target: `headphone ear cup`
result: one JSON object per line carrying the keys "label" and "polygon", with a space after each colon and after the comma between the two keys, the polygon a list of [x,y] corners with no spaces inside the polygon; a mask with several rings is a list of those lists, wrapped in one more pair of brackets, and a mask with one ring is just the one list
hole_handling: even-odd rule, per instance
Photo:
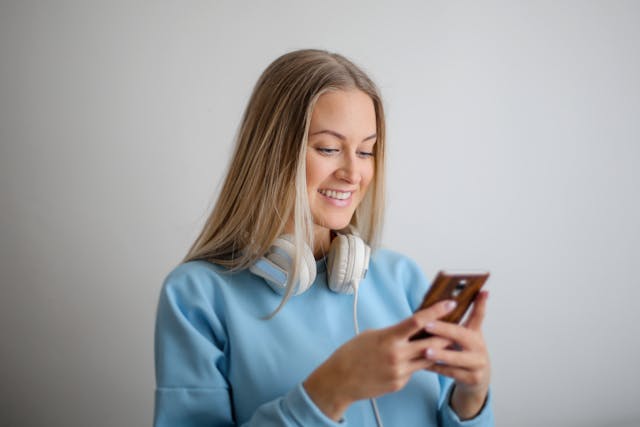
{"label": "headphone ear cup", "polygon": [[[284,235],[276,239],[265,256],[259,260],[250,267],[251,272],[263,278],[276,293],[283,295],[286,291],[287,280],[289,275],[293,270],[293,264],[295,257],[295,247],[293,243],[293,237],[289,235]],[[292,295],[298,295],[309,289],[313,283],[316,277],[316,264],[311,250],[305,245],[302,252],[302,261],[300,265],[297,284]]]}
{"label": "headphone ear cup", "polygon": [[281,295],[283,295],[286,289],[287,277],[287,271],[283,269],[278,265],[265,256],[261,258],[252,265],[251,265],[249,269],[253,274],[263,278],[273,291]]}
{"label": "headphone ear cup", "polygon": [[351,255],[353,266],[349,280],[352,285],[350,286],[358,286],[359,282],[364,278],[368,269],[370,248],[364,242],[360,237],[353,235],[349,235],[350,241]]}
{"label": "headphone ear cup", "polygon": [[328,277],[327,277],[329,288],[335,292],[342,293],[349,293],[348,284],[346,281],[349,267],[349,245],[348,236],[339,234],[332,240],[327,260]]}
{"label": "headphone ear cup", "polygon": [[331,246],[329,256],[327,261],[329,286],[334,292],[352,294],[356,287],[367,272],[370,254],[370,249],[361,238],[353,234],[345,235],[338,234],[333,240]]}
{"label": "headphone ear cup", "polygon": [[[313,284],[317,275],[316,260],[310,247],[305,244],[303,245],[301,265],[299,271],[298,285],[294,295],[298,295],[308,290]],[[294,236],[290,236],[292,242]],[[289,237],[287,234],[285,237]]]}

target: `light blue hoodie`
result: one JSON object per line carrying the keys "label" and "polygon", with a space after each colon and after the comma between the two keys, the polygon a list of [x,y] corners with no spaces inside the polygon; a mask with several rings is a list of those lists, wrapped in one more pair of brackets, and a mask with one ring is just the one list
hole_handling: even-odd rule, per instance
{"label": "light blue hoodie", "polygon": [[[154,426],[159,427],[241,426],[341,426],[360,427],[377,425],[370,400],[358,401],[350,406],[340,423],[329,419],[313,404],[301,383],[342,344],[354,337],[353,312],[353,295],[333,293],[327,286],[325,262],[317,262],[318,275],[311,289],[290,299],[280,312],[271,320],[263,320],[280,302],[281,296],[273,292],[263,279],[254,275],[247,270],[231,273],[222,267],[203,261],[194,261],[179,265],[167,276],[161,292],[157,315],[155,349],[156,376],[155,415]],[[358,300],[358,321],[361,330],[391,326],[411,315],[422,300],[428,283],[418,267],[408,258],[386,250],[377,250],[372,257],[367,276],[360,284]],[[451,380],[427,371],[416,372],[402,390],[377,398],[381,417],[385,427],[438,426],[494,426],[490,395],[480,414],[473,419],[461,422],[448,404]]]}

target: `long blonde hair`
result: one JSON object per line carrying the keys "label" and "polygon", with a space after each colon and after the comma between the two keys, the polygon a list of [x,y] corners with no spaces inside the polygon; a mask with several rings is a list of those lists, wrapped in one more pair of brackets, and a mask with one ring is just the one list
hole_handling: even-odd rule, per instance
{"label": "long blonde hair", "polygon": [[294,245],[298,248],[294,262],[294,271],[289,275],[287,291],[276,313],[290,296],[298,276],[298,266],[302,258],[302,248],[305,243],[313,248],[313,220],[310,212],[306,187],[306,162],[307,138],[311,115],[317,99],[326,91],[358,89],[370,96],[375,108],[377,141],[374,147],[375,171],[372,183],[351,221],[351,225],[370,246],[377,247],[383,219],[384,189],[385,116],[379,91],[370,78],[358,67],[341,55],[320,50],[307,49],[290,52],[278,58],[268,66],[256,83],[242,120],[233,157],[218,199],[202,230],[183,261],[204,260],[235,270],[247,268],[265,254],[275,239],[282,234],[289,219],[294,218]]}

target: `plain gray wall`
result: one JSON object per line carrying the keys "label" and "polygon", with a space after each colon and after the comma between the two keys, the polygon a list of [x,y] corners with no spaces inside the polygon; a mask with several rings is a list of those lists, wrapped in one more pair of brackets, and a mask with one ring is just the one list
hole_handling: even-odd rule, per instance
{"label": "plain gray wall", "polygon": [[640,1],[426,2],[165,2],[2,1],[0,8],[0,338],[0,426],[142,426],[151,424],[153,400],[153,333],[156,299],[164,276],[180,261],[204,222],[225,169],[243,108],[259,74],[276,57],[295,48],[318,47],[343,53],[368,70],[381,87],[388,113],[389,197],[384,244],[416,259],[430,277],[440,268],[484,268],[492,270],[490,308],[485,332],[492,356],[496,415],[499,426],[618,426],[639,424],[640,341],[637,335],[640,246]]}

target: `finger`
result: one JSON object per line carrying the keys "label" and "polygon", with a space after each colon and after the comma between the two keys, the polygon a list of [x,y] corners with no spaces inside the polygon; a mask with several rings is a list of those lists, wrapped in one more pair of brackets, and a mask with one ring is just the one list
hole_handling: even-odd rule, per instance
{"label": "finger", "polygon": [[486,311],[487,300],[489,295],[488,291],[481,291],[476,298],[474,304],[473,309],[469,317],[465,323],[466,327],[473,330],[480,331],[482,326]]}
{"label": "finger", "polygon": [[429,348],[424,352],[427,359],[432,361],[447,365],[447,366],[460,368],[468,370],[474,370],[482,368],[487,365],[487,360],[481,353],[464,351],[463,352],[432,348]]}
{"label": "finger", "polygon": [[472,373],[468,370],[464,369],[436,363],[425,369],[451,378],[457,381],[467,384],[471,383],[473,379]]}
{"label": "finger", "polygon": [[390,332],[400,339],[408,339],[425,327],[425,325],[431,321],[441,318],[455,308],[455,301],[447,300],[435,304],[427,309],[420,310],[410,317],[399,323],[389,328]]}
{"label": "finger", "polygon": [[425,369],[433,372],[452,378],[458,383],[470,386],[477,386],[482,384],[486,384],[487,380],[481,372],[477,371],[472,371],[440,364],[435,364]]}
{"label": "finger", "polygon": [[408,371],[411,374],[418,371],[422,371],[423,370],[432,368],[436,363],[436,362],[430,360],[423,357],[419,359],[416,359],[408,363]]}
{"label": "finger", "polygon": [[452,341],[448,339],[436,336],[431,337],[426,339],[422,339],[413,341],[409,341],[407,347],[407,357],[411,359],[420,358],[424,358],[425,351],[429,348],[440,349],[444,349],[451,345]]}
{"label": "finger", "polygon": [[409,376],[418,371],[424,370],[430,368],[438,362],[425,358],[423,353],[421,357],[408,361],[405,363],[403,371],[404,374]]}
{"label": "finger", "polygon": [[478,332],[459,325],[440,321],[432,321],[427,324],[425,328],[431,334],[450,340],[466,349],[473,349],[479,347],[482,340],[482,335]]}

